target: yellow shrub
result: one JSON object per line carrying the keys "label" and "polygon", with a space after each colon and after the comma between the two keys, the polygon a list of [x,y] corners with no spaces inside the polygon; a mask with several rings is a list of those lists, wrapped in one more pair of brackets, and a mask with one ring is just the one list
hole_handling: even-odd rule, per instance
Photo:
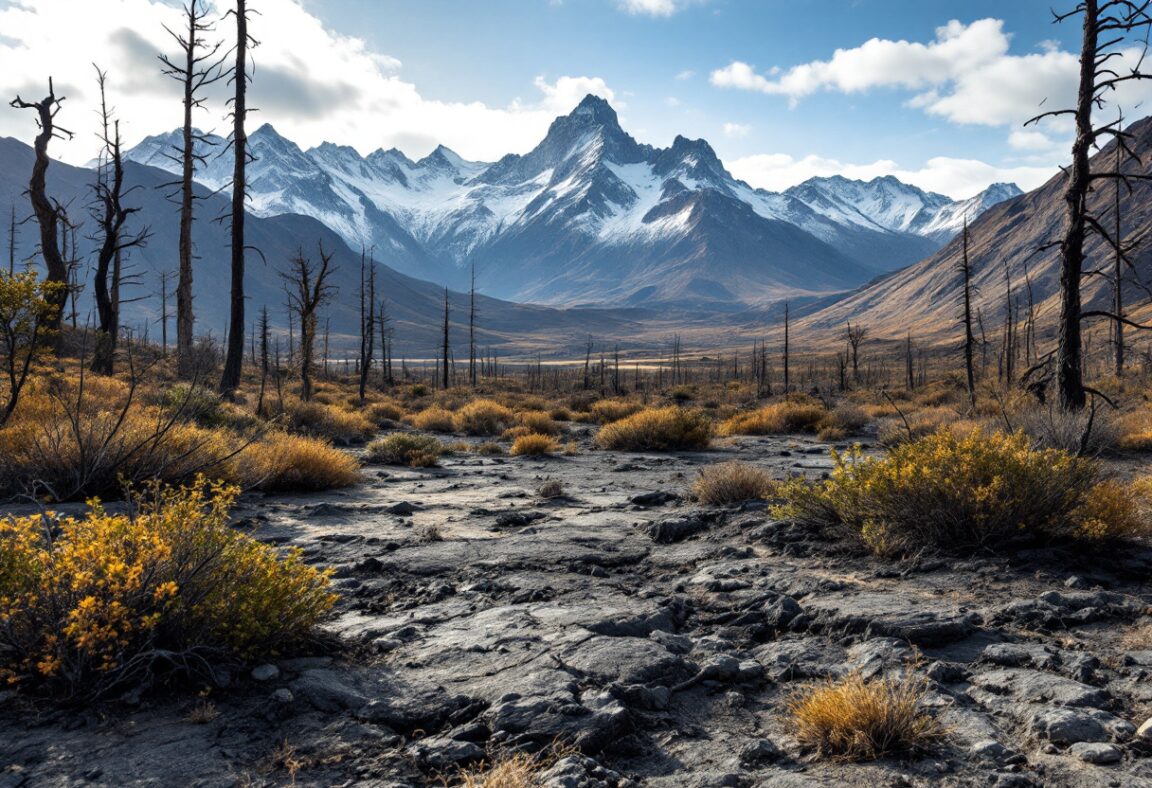
{"label": "yellow shrub", "polygon": [[603,424],[614,422],[632,415],[640,411],[643,407],[639,402],[615,399],[605,399],[594,402],[587,409],[594,421]]}
{"label": "yellow shrub", "polygon": [[734,461],[728,461],[701,469],[692,489],[694,497],[702,503],[714,505],[724,505],[768,498],[773,492],[776,485],[769,473],[764,469],[749,463]]}
{"label": "yellow shrub", "polygon": [[650,408],[603,426],[597,436],[597,441],[601,447],[612,450],[643,451],[689,450],[706,448],[710,442],[711,424],[707,414],[701,410],[671,406],[660,408]]}
{"label": "yellow shrub", "polygon": [[525,427],[531,432],[546,435],[558,435],[561,431],[559,426],[553,419],[549,413],[542,411],[523,411],[518,416],[518,421],[519,425]]}
{"label": "yellow shrub", "polygon": [[753,436],[805,432],[816,432],[821,421],[827,416],[827,412],[822,405],[811,401],[786,401],[771,404],[750,412],[739,414],[728,419],[720,427],[721,434],[730,436],[739,435]]}
{"label": "yellow shrub", "polygon": [[234,487],[209,486],[201,479],[186,489],[154,488],[135,517],[108,514],[94,499],[87,517],[60,519],[50,540],[40,517],[15,518],[0,522],[0,678],[12,684],[47,687],[67,697],[94,696],[141,681],[157,667],[195,669],[213,655],[246,659],[270,655],[305,638],[336,601],[328,589],[328,575],[304,565],[297,551],[284,556],[230,526],[228,513],[238,491]]}
{"label": "yellow shrub", "polygon": [[236,473],[238,480],[244,487],[268,491],[302,492],[348,487],[360,481],[359,465],[354,457],[319,439],[275,433],[245,448],[236,459]]}
{"label": "yellow shrub", "polygon": [[287,400],[285,404],[285,426],[292,432],[303,435],[322,438],[345,444],[363,440],[375,433],[377,426],[361,413],[353,413],[317,401],[305,402],[298,400]]}
{"label": "yellow shrub", "polygon": [[1122,535],[1132,530],[1130,517],[1104,504],[1109,488],[1093,491],[1100,473],[1098,464],[1057,449],[1034,450],[1026,435],[985,434],[977,430],[962,438],[945,431],[892,449],[883,459],[861,457],[858,449],[844,456],[833,452],[835,467],[829,479],[812,485],[799,478],[781,485],[781,495],[788,500],[775,514],[818,523],[846,525],[858,532],[873,550],[887,555],[926,546],[948,549],[965,549],[1001,545],[1019,535],[1047,538],[1087,535]]}
{"label": "yellow shrub", "polygon": [[419,412],[410,418],[410,423],[418,429],[434,432],[449,433],[454,432],[453,412],[438,406],[433,406]]}
{"label": "yellow shrub", "polygon": [[533,433],[517,437],[509,452],[512,456],[543,456],[552,454],[559,448],[555,439],[549,436]]}
{"label": "yellow shrub", "polygon": [[510,409],[492,400],[481,399],[470,402],[462,407],[456,412],[454,422],[457,430],[471,435],[490,436],[499,435],[516,421],[515,416]]}
{"label": "yellow shrub", "polygon": [[923,681],[910,675],[904,678],[880,678],[869,681],[854,673],[843,679],[830,681],[807,688],[788,701],[789,727],[799,741],[815,748],[822,755],[851,761],[872,760],[889,755],[909,755],[929,749],[944,738],[944,729],[924,708],[925,685]]}
{"label": "yellow shrub", "polygon": [[387,422],[399,422],[405,417],[406,413],[405,409],[397,403],[390,401],[383,401],[371,405],[367,408],[366,415],[374,424],[381,425]]}

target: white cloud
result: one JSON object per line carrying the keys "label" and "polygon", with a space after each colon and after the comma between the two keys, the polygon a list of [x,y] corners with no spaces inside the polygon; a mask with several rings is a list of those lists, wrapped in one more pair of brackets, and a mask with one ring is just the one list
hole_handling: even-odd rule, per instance
{"label": "white cloud", "polygon": [[[797,65],[782,71],[773,68],[767,77],[746,62],[736,61],[711,73],[710,80],[714,86],[787,96],[793,104],[821,90],[851,94],[882,88],[917,91],[906,104],[956,123],[996,126],[1020,124],[1043,111],[1068,106],[1073,102],[1078,75],[1078,56],[1061,50],[1051,42],[1045,42],[1039,53],[1009,55],[1010,38],[1002,20],[988,18],[965,24],[955,19],[937,29],[935,39],[927,43],[873,38],[854,48],[836,50],[830,58]],[[1129,82],[1115,98],[1122,106],[1130,106],[1152,95],[1152,87]],[[1121,71],[1136,64],[1140,52],[1125,49],[1123,58],[1109,64]]]}
{"label": "white cloud", "polygon": [[669,17],[691,5],[702,4],[708,0],[616,0],[621,10],[633,15],[644,15],[656,17]]}
{"label": "white cloud", "polygon": [[1051,151],[1060,144],[1044,133],[1027,129],[1015,129],[1009,134],[1008,143],[1012,148],[1025,151]]}
{"label": "white cloud", "polygon": [[998,167],[978,160],[943,157],[933,157],[918,169],[908,169],[889,159],[862,164],[847,163],[835,159],[811,155],[798,159],[786,154],[759,154],[735,160],[728,164],[729,170],[736,176],[756,187],[780,191],[814,177],[841,175],[848,178],[866,180],[892,174],[902,181],[958,199],[974,196],[993,182],[1014,182],[1025,190],[1036,188],[1058,172],[1055,167],[1033,166]]}
{"label": "white cloud", "polygon": [[750,125],[731,122],[727,122],[722,125],[723,132],[726,136],[734,138],[740,138],[745,137],[751,132],[752,128]]}
{"label": "white cloud", "polygon": [[[533,84],[540,94],[499,108],[480,103],[430,100],[397,73],[401,62],[386,54],[372,51],[362,39],[333,33],[309,10],[307,0],[262,0],[250,30],[260,43],[254,54],[256,70],[249,103],[260,110],[249,118],[252,129],[266,121],[306,148],[326,140],[353,145],[365,153],[380,147],[399,147],[411,155],[423,155],[442,142],[468,158],[493,160],[509,152],[524,152],[539,142],[555,115],[570,111],[588,91],[611,100],[616,95],[602,79],[591,76],[562,76],[550,81],[538,77]],[[162,27],[181,28],[180,9],[168,0],[9,0],[0,10],[0,134],[30,141],[35,132],[33,113],[8,108],[7,101],[18,93],[27,99],[44,97],[48,75],[54,76],[58,94],[69,96],[58,122],[77,133],[71,142],[53,142],[52,154],[73,162],[89,161],[96,152],[95,86],[91,61],[95,56],[109,72],[110,101],[117,107],[126,143],[179,126],[182,114],[177,83],[160,74],[157,53],[173,53],[174,45]],[[223,83],[209,96],[208,111],[196,114],[197,125],[218,131],[226,128]],[[235,28],[224,20],[218,28],[229,47]]]}
{"label": "white cloud", "polygon": [[690,69],[686,69],[681,71],[675,75],[675,79],[680,81],[684,81],[691,80],[695,76],[696,72]]}

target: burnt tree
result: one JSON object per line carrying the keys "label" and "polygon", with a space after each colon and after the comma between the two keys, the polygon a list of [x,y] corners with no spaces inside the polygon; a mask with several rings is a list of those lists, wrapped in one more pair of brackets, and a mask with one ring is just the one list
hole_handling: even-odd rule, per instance
{"label": "burnt tree", "polygon": [[326,253],[322,245],[318,248],[320,260],[318,265],[300,250],[291,262],[289,270],[282,275],[285,280],[290,309],[298,319],[300,327],[300,355],[301,399],[309,402],[313,393],[312,373],[319,309],[331,296],[334,290],[327,282],[332,270],[333,254]]}
{"label": "burnt tree", "polygon": [[53,80],[49,76],[49,93],[39,102],[26,102],[18,94],[9,104],[16,109],[34,109],[37,113],[38,133],[34,142],[35,159],[27,193],[40,230],[40,246],[47,273],[46,281],[54,285],[47,294],[50,306],[55,307],[46,315],[45,328],[55,331],[59,328],[68,294],[69,271],[59,244],[58,224],[64,216],[64,208],[47,197],[46,177],[49,164],[48,145],[53,138],[69,139],[73,136],[70,131],[56,125],[56,118],[66,97],[55,95]]}

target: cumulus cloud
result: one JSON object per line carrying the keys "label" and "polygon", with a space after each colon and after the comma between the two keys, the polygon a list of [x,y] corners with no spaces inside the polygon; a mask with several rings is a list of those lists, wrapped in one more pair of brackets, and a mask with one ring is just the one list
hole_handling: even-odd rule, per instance
{"label": "cumulus cloud", "polygon": [[733,138],[739,138],[746,137],[751,131],[752,127],[747,124],[743,124],[732,122],[725,122],[722,127],[723,133],[727,136]]}
{"label": "cumulus cloud", "polygon": [[809,155],[799,159],[786,154],[759,154],[729,162],[729,170],[736,176],[757,187],[780,191],[814,177],[842,176],[853,179],[869,180],[876,177],[890,175],[926,190],[941,193],[956,199],[963,199],[975,195],[994,182],[1014,182],[1025,190],[1036,188],[1058,172],[1055,167],[1031,166],[998,167],[978,160],[934,156],[918,169],[906,168],[891,160],[880,160],[862,164],[845,162],[815,155]]}
{"label": "cumulus cloud", "polygon": [[[261,43],[254,53],[256,70],[250,94],[253,128],[266,121],[306,148],[326,140],[353,145],[365,153],[380,147],[400,147],[412,156],[424,155],[441,142],[471,159],[493,160],[509,152],[525,152],[539,141],[556,115],[570,111],[589,91],[612,101],[616,93],[596,76],[538,77],[527,89],[535,92],[500,108],[477,102],[436,101],[423,96],[415,85],[400,76],[401,63],[393,56],[371,50],[363,39],[331,32],[309,10],[306,0],[260,0],[260,15],[253,18],[251,31]],[[0,81],[0,134],[30,140],[35,132],[33,114],[6,107],[7,100],[19,92],[28,100],[45,95],[48,75],[54,76],[58,94],[69,96],[58,122],[77,133],[73,141],[53,143],[53,154],[72,162],[88,162],[96,152],[95,84],[91,61],[96,56],[109,73],[110,101],[117,107],[126,144],[179,126],[182,114],[177,83],[161,75],[158,53],[176,54],[174,44],[163,27],[182,28],[179,4],[161,0],[11,0],[0,8]],[[208,111],[197,114],[196,124],[208,129],[224,130],[226,86],[220,83],[209,97]],[[218,34],[230,47],[235,28],[223,21]]]}
{"label": "cumulus cloud", "polygon": [[669,17],[691,5],[702,4],[708,0],[617,0],[619,8],[629,14],[636,15],[643,15],[657,17]]}
{"label": "cumulus cloud", "polygon": [[[1046,109],[1068,106],[1074,99],[1078,73],[1078,55],[1061,50],[1052,42],[1045,42],[1040,52],[1020,55],[1009,53],[1011,38],[1002,20],[989,18],[965,24],[955,19],[938,28],[934,39],[928,43],[873,38],[856,47],[835,50],[832,57],[762,74],[749,64],[738,60],[710,74],[713,86],[787,96],[793,104],[821,90],[852,94],[883,88],[916,91],[907,104],[955,123],[995,126],[1019,124]],[[1152,95],[1150,87],[1130,82],[1115,98],[1121,105],[1130,106]],[[1123,57],[1110,65],[1121,68],[1134,66],[1140,56],[1137,50],[1124,50]]]}

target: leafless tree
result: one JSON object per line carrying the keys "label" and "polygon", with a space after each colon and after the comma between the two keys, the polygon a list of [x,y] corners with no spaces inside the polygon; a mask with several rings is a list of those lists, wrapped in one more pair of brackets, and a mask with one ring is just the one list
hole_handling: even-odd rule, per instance
{"label": "leafless tree", "polygon": [[374,260],[368,261],[366,252],[362,249],[360,272],[360,335],[359,398],[361,402],[365,401],[367,385],[373,360],[375,345],[376,313],[376,300],[375,293],[376,273]]}
{"label": "leafless tree", "polygon": [[442,387],[447,390],[450,386],[451,379],[450,370],[450,321],[449,294],[446,286],[444,292],[443,319],[441,351],[442,349]]}
{"label": "leafless tree", "polygon": [[180,212],[178,284],[176,293],[177,309],[177,368],[179,376],[187,378],[194,374],[193,250],[192,234],[195,196],[193,179],[195,166],[205,161],[204,149],[212,143],[209,137],[196,131],[193,125],[194,110],[204,106],[203,90],[224,77],[222,67],[226,56],[219,53],[224,42],[207,40],[207,36],[214,32],[214,26],[207,21],[209,10],[204,0],[188,0],[182,12],[186,27],[179,32],[164,27],[180,49],[180,57],[176,60],[160,54],[162,73],[178,81],[182,86],[184,110],[181,143],[172,158],[181,164],[181,179],[166,186],[178,186]]}
{"label": "leafless tree", "polygon": [[245,125],[248,110],[246,101],[249,79],[247,52],[259,43],[248,33],[249,11],[246,0],[236,0],[236,8],[227,12],[236,19],[235,61],[230,77],[235,89],[232,104],[234,169],[232,187],[231,222],[231,279],[230,316],[225,359],[219,388],[222,394],[230,395],[239,386],[242,370],[244,343],[244,276],[246,247],[245,235],[246,169],[249,157]]}
{"label": "leafless tree", "polygon": [[1079,410],[1085,407],[1088,393],[1097,393],[1084,385],[1081,321],[1095,316],[1142,328],[1121,315],[1105,310],[1084,311],[1080,299],[1085,260],[1085,243],[1090,234],[1098,234],[1118,255],[1127,256],[1121,244],[1087,206],[1094,182],[1101,180],[1119,180],[1130,185],[1132,180],[1150,180],[1152,176],[1128,174],[1119,171],[1091,173],[1089,156],[1103,138],[1110,137],[1126,149],[1129,136],[1117,121],[1098,126],[1093,123],[1093,110],[1104,107],[1107,97],[1126,82],[1152,78],[1142,70],[1143,54],[1134,66],[1123,67],[1116,60],[1125,56],[1124,48],[1131,38],[1143,36],[1145,43],[1152,20],[1149,14],[1152,0],[1082,0],[1070,11],[1054,15],[1057,23],[1079,15],[1082,21],[1082,32],[1079,80],[1075,107],[1043,112],[1027,123],[1035,123],[1045,118],[1071,116],[1075,124],[1076,133],[1072,148],[1072,163],[1067,169],[1063,234],[1060,243],[1060,309],[1054,377],[1061,407],[1068,410]]}
{"label": "leafless tree", "polygon": [[784,306],[784,325],[783,348],[783,383],[785,395],[790,391],[790,306],[787,301]]}
{"label": "leafless tree", "polygon": [[861,380],[859,369],[859,350],[862,343],[867,335],[867,329],[859,326],[853,327],[849,321],[846,328],[845,337],[848,348],[852,369],[853,381],[858,384]]}
{"label": "leafless tree", "polygon": [[319,248],[319,266],[300,250],[291,262],[290,270],[284,274],[290,307],[300,322],[300,355],[301,399],[308,402],[313,393],[312,371],[319,309],[332,295],[334,288],[328,284],[328,279],[333,270],[332,265],[333,254],[327,253],[321,244]]}
{"label": "leafless tree", "polygon": [[969,254],[969,235],[967,219],[965,218],[962,230],[962,255],[960,265],[960,270],[962,278],[962,297],[963,305],[962,322],[964,330],[964,340],[963,344],[966,378],[966,385],[970,408],[974,409],[976,405],[976,394],[974,364],[975,338],[973,327],[972,298],[972,269]]}
{"label": "leafless tree", "polygon": [[36,102],[27,102],[18,95],[10,102],[10,106],[19,109],[34,109],[37,113],[37,122],[39,130],[34,142],[35,159],[28,189],[29,198],[40,229],[40,247],[47,271],[46,281],[60,285],[51,289],[49,295],[52,306],[57,307],[48,315],[47,330],[58,330],[63,316],[63,308],[68,296],[68,269],[59,244],[58,223],[64,212],[62,205],[47,198],[46,176],[50,161],[48,146],[52,138],[71,139],[72,133],[56,124],[56,118],[66,97],[56,97],[53,81],[49,76],[49,92],[45,98]]}
{"label": "leafless tree", "polygon": [[90,368],[95,374],[108,375],[113,374],[115,353],[119,331],[119,291],[122,268],[119,260],[125,250],[144,245],[149,231],[144,227],[131,236],[125,232],[125,226],[130,216],[140,209],[124,207],[124,170],[118,121],[113,119],[106,98],[107,73],[94,66],[99,86],[102,148],[95,187],[95,204],[92,209],[98,228],[97,239],[99,243],[93,286],[98,318],[96,341]]}

